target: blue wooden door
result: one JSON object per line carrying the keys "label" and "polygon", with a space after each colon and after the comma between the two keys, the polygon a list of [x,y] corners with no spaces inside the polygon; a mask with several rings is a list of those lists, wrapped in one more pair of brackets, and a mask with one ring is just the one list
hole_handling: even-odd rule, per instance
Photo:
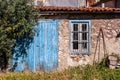
{"label": "blue wooden door", "polygon": [[58,67],[58,21],[56,20],[43,20],[45,21],[41,20],[43,21],[39,21],[38,25],[34,27],[36,27],[36,35],[34,36],[34,40],[32,44],[31,42],[29,49],[25,50],[27,51],[27,57],[23,58],[19,57],[18,62],[21,61],[25,60],[24,61],[23,63],[19,63],[16,68],[15,70],[18,71],[22,71],[27,69],[33,71],[45,70],[47,71],[56,70]]}

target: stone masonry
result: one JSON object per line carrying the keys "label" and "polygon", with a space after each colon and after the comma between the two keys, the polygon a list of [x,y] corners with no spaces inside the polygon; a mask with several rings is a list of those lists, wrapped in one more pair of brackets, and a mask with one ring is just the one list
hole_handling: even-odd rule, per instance
{"label": "stone masonry", "polygon": [[[93,63],[93,59],[95,50],[96,42],[97,42],[97,38],[99,31],[100,28],[104,29],[103,30],[104,35],[105,39],[106,46],[107,52],[108,54],[117,53],[115,54],[120,54],[120,44],[118,40],[119,39],[116,39],[117,34],[120,32],[120,19],[92,19],[91,22],[91,52],[88,56],[87,54],[81,55],[83,54],[77,55],[71,55],[70,52],[70,30],[69,19],[60,19],[59,26],[59,39],[58,48],[59,46],[58,55],[58,62],[59,70],[63,70],[64,69],[69,67],[67,66],[75,66],[82,65],[91,64]],[[103,50],[103,45],[102,38],[100,38],[100,54],[99,56],[100,60],[104,57],[103,54],[104,48]],[[99,52],[96,52],[95,60],[97,61],[98,59],[98,55],[97,53]]]}

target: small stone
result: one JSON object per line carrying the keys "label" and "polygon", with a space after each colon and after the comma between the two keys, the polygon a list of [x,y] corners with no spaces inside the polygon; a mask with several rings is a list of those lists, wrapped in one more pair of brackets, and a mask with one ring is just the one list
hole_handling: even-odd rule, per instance
{"label": "small stone", "polygon": [[117,67],[113,65],[109,65],[110,70],[111,69],[115,69]]}

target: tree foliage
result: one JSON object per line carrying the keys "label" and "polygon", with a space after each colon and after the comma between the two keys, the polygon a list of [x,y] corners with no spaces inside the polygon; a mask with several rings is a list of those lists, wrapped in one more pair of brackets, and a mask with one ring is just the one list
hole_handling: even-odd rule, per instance
{"label": "tree foliage", "polygon": [[[33,1],[29,0],[0,0],[0,57],[1,61],[0,59],[0,64],[5,63],[4,61],[5,61],[3,57],[3,56],[7,57],[11,57],[9,56],[11,55],[13,46],[14,46],[18,45],[20,48],[20,44],[22,43],[17,44],[18,42],[18,41],[22,40],[23,42],[23,43],[29,40],[29,38],[32,38],[32,37],[34,33],[34,27],[31,26],[35,25],[38,18],[39,17],[38,13],[39,12],[35,10],[33,6]],[[28,38],[23,38],[25,37],[23,36],[30,37]],[[29,44],[24,44],[24,46],[28,45]],[[0,68],[2,68],[1,65]],[[4,67],[4,64],[3,65]]]}

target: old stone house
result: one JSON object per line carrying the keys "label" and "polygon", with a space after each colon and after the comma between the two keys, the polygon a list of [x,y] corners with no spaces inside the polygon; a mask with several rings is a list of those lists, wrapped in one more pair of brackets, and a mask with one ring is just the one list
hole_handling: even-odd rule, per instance
{"label": "old stone house", "polygon": [[[92,64],[94,59],[94,61],[100,61],[105,55],[106,54],[110,54],[115,53],[119,55],[120,53],[120,44],[117,38],[116,39],[117,36],[120,32],[120,8],[115,8],[107,7],[101,8],[103,7],[91,7],[87,6],[88,1],[85,3],[86,7],[77,7],[76,5],[72,5],[75,7],[70,7],[71,4],[66,6],[56,6],[56,4],[53,5],[55,6],[36,6],[35,8],[40,11],[41,16],[37,26],[35,26],[37,30],[34,40],[30,47],[27,51],[28,54],[26,58],[24,58],[20,57],[18,60],[18,64],[16,68],[17,71],[26,70],[38,71],[41,70],[62,70],[69,67],[70,66],[76,66],[81,65]],[[14,64],[14,59],[13,62]]]}

